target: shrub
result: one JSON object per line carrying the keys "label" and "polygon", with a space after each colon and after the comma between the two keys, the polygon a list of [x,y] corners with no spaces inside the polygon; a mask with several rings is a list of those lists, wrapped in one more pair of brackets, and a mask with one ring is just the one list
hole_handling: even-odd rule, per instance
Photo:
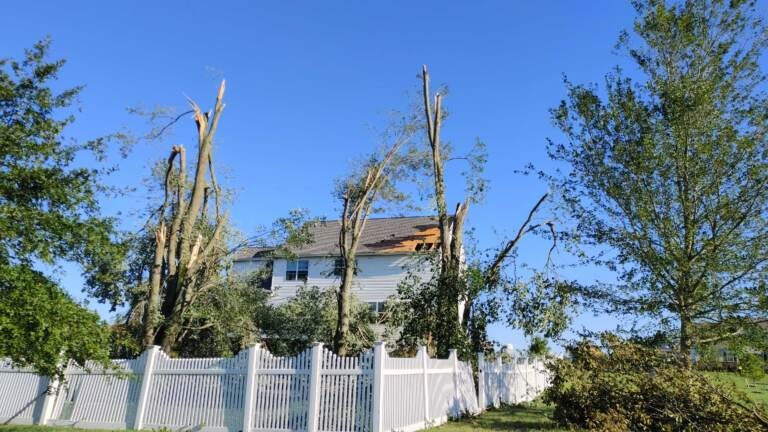
{"label": "shrub", "polygon": [[599,345],[589,341],[583,341],[568,347],[569,358],[555,360],[548,365],[552,375],[552,386],[544,393],[544,401],[555,404],[554,418],[562,425],[574,425],[592,430],[609,431],[748,431],[768,429],[768,414],[735,389],[727,389],[712,382],[700,372],[681,367],[673,358],[659,350],[630,343],[610,334],[600,336]]}

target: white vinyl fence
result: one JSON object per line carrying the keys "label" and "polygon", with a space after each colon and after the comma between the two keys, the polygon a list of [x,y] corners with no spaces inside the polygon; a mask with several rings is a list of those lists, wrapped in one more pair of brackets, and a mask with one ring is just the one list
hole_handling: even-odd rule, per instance
{"label": "white vinyl fence", "polygon": [[548,372],[545,367],[544,362],[541,358],[531,357],[512,357],[510,362],[503,363],[500,356],[493,362],[486,360],[483,354],[478,354],[478,380],[479,384],[478,401],[482,411],[491,406],[498,408],[502,403],[511,405],[530,401],[536,398],[549,384]]}
{"label": "white vinyl fence", "polygon": [[27,371],[14,368],[9,362],[0,363],[0,422],[31,423],[87,428],[142,429],[168,428],[226,432],[329,431],[410,431],[422,429],[468,413],[478,413],[487,406],[530,399],[547,384],[539,363],[516,363],[514,367],[481,361],[480,392],[476,391],[472,366],[458,360],[454,351],[445,359],[430,359],[422,347],[414,358],[389,357],[381,343],[358,357],[338,357],[319,343],[295,357],[277,357],[256,345],[230,358],[170,358],[155,346],[132,360],[115,360],[119,371],[87,370],[67,367],[65,383],[61,385]]}

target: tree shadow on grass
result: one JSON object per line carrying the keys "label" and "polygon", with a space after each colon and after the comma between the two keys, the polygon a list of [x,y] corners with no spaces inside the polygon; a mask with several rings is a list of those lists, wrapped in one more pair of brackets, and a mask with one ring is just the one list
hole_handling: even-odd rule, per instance
{"label": "tree shadow on grass", "polygon": [[463,419],[456,422],[452,422],[436,430],[447,432],[473,430],[481,431],[485,430],[490,431],[506,430],[515,431],[564,431],[552,419],[552,408],[548,406],[539,404],[528,404],[516,406],[507,406],[497,409],[490,410],[476,417]]}

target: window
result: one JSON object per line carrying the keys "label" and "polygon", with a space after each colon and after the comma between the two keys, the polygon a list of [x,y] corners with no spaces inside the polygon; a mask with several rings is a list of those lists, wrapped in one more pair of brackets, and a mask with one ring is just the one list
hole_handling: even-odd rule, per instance
{"label": "window", "polygon": [[372,315],[378,316],[382,314],[386,311],[386,302],[370,302],[368,303],[370,311],[374,314]]}
{"label": "window", "polygon": [[[333,275],[336,276],[341,276],[343,273],[344,268],[343,259],[339,258],[337,258],[334,262]],[[354,274],[357,275],[358,271],[358,264],[356,259],[355,262]]]}
{"label": "window", "polygon": [[271,290],[272,275],[273,267],[273,261],[269,261],[264,264],[264,267],[258,270],[258,276],[259,284],[261,288],[267,290]]}
{"label": "window", "polygon": [[306,281],[308,277],[308,260],[298,260],[294,261],[288,261],[286,271],[286,280],[299,280]]}

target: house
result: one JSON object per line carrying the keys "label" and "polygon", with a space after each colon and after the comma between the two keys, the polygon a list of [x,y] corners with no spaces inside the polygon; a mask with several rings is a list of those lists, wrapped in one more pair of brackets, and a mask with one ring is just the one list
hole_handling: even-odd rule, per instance
{"label": "house", "polygon": [[[712,345],[694,347],[691,351],[691,357],[694,362],[699,363],[701,367],[730,370],[736,370],[739,366],[740,362],[736,352],[732,350],[730,345],[727,340],[723,340]],[[764,362],[768,363],[768,351],[761,349],[747,347],[746,351],[756,356]],[[763,332],[768,332],[768,318],[754,318],[752,320],[755,325],[763,330]],[[701,329],[706,331],[708,326],[713,325],[706,323],[694,324]],[[668,352],[674,352],[671,346],[664,350]],[[737,332],[736,338],[741,337]]]}
{"label": "house", "polygon": [[[418,275],[425,280],[431,277],[429,266],[424,259],[424,253],[439,247],[439,230],[437,218],[429,216],[412,217],[371,218],[366,222],[357,251],[357,273],[352,286],[352,293],[360,301],[368,303],[374,312],[381,312],[387,299],[397,293],[398,285],[409,273]],[[238,252],[234,260],[233,271],[241,274],[262,269],[272,274],[263,287],[272,291],[272,302],[278,304],[286,301],[295,295],[298,289],[303,286],[333,289],[339,287],[342,268],[339,258],[338,242],[340,227],[340,220],[319,222],[312,229],[313,243],[293,252],[296,256],[295,260],[273,257],[269,248],[245,248]]]}

